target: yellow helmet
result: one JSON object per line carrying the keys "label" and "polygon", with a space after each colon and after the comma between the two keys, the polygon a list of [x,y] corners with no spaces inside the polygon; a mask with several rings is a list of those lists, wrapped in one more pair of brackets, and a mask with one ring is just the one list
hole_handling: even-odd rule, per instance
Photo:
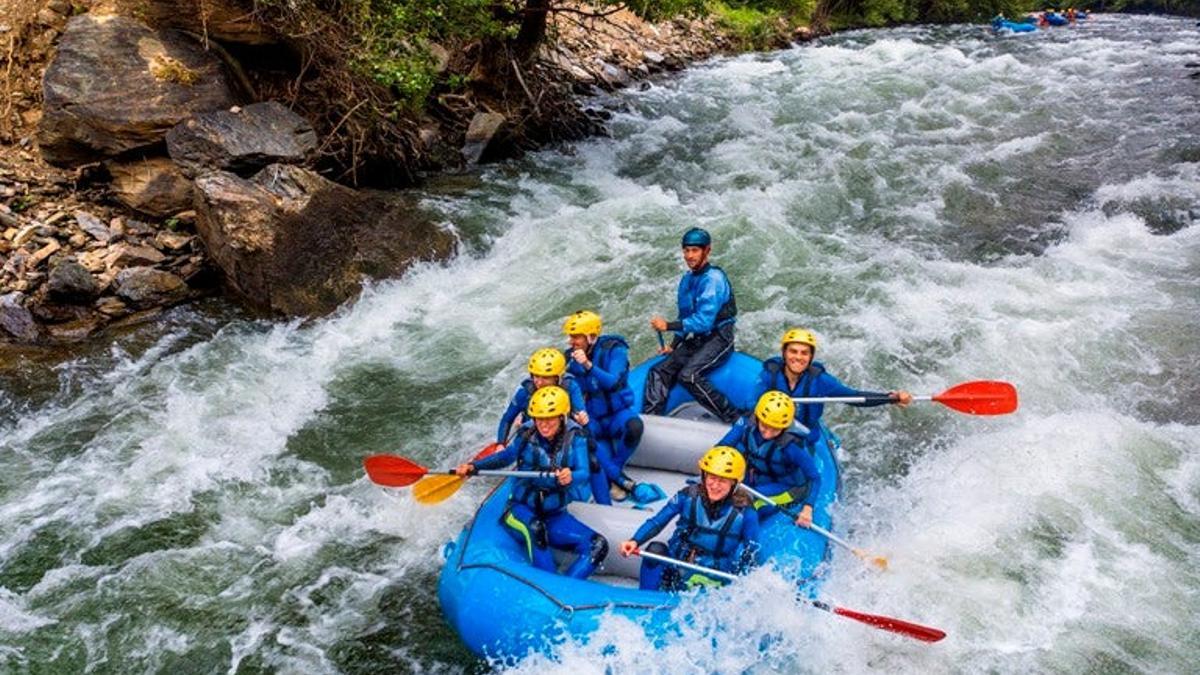
{"label": "yellow helmet", "polygon": [[786,347],[788,343],[796,342],[809,345],[815,350],[817,347],[817,338],[811,331],[801,328],[791,328],[785,332],[780,341],[781,347]]}
{"label": "yellow helmet", "polygon": [[528,416],[535,419],[565,416],[570,410],[570,398],[568,394],[563,388],[556,386],[547,386],[536,390],[531,397],[527,409]]}
{"label": "yellow helmet", "polygon": [[773,390],[765,393],[759,398],[755,408],[755,415],[758,420],[767,426],[779,429],[788,429],[792,424],[795,417],[795,405],[791,398],[782,391]]}
{"label": "yellow helmet", "polygon": [[537,376],[560,376],[566,371],[566,362],[565,357],[561,351],[555,348],[546,347],[536,350],[529,359],[528,368],[530,374]]}
{"label": "yellow helmet", "polygon": [[601,331],[602,322],[600,316],[594,312],[586,310],[579,310],[568,316],[563,325],[563,333],[567,335],[577,334],[588,335],[598,335]]}
{"label": "yellow helmet", "polygon": [[726,446],[716,446],[707,451],[699,462],[699,468],[703,472],[739,481],[744,478],[746,470],[746,462],[742,454],[736,449]]}

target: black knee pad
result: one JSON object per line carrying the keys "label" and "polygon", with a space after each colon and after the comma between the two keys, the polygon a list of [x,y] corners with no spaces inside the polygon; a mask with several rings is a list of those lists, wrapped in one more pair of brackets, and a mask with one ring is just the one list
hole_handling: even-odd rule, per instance
{"label": "black knee pad", "polygon": [[656,541],[648,544],[648,545],[642,548],[648,552],[664,556],[668,555],[668,549],[666,545],[661,542]]}
{"label": "black knee pad", "polygon": [[636,417],[627,420],[625,426],[624,443],[627,448],[632,448],[638,445],[643,434],[644,430],[644,424],[640,418]]}
{"label": "black knee pad", "polygon": [[547,529],[543,520],[539,519],[533,519],[529,525],[530,535],[534,545],[540,548],[546,548],[549,546]]}
{"label": "black knee pad", "polygon": [[594,564],[598,564],[604,560],[608,552],[609,546],[606,538],[599,534],[594,534],[591,539],[591,545],[589,557],[590,561]]}

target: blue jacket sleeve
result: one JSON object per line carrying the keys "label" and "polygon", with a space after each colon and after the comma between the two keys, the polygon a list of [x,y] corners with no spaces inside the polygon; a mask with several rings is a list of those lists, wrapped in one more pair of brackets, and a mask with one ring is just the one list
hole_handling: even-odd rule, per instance
{"label": "blue jacket sleeve", "polygon": [[808,483],[809,487],[803,505],[813,506],[821,487],[821,477],[815,461],[810,453],[793,442],[788,449],[790,457],[798,466],[797,473],[793,478],[797,486],[803,481]]}
{"label": "blue jacket sleeve", "polygon": [[694,333],[703,334],[711,332],[715,328],[716,317],[721,307],[728,299],[729,293],[725,279],[719,273],[709,270],[700,281],[700,287],[694,302],[695,311],[691,315],[681,319],[683,333]]}
{"label": "blue jacket sleeve", "polygon": [[504,449],[496,453],[481,459],[475,460],[471,462],[478,470],[484,470],[499,469],[510,465],[517,460],[520,445],[522,441],[520,438],[514,438]]}
{"label": "blue jacket sleeve", "polygon": [[762,547],[758,542],[758,532],[760,532],[760,524],[758,524],[758,512],[753,508],[747,508],[745,517],[746,519],[746,524],[742,531],[743,535],[742,544],[749,551],[750,561],[750,566],[754,566],[762,562]]}
{"label": "blue jacket sleeve", "polygon": [[575,414],[581,411],[586,411],[586,406],[584,396],[581,388],[577,380],[572,377],[564,377],[562,383],[570,398],[571,410],[571,414]]}
{"label": "blue jacket sleeve", "polygon": [[610,351],[609,364],[610,370],[606,371],[593,364],[593,368],[588,373],[595,377],[601,388],[608,392],[614,389],[620,380],[622,375],[628,371],[629,366],[627,349],[617,345]]}
{"label": "blue jacket sleeve", "polygon": [[528,403],[526,391],[523,386],[518,386],[517,390],[511,398],[507,408],[503,414],[498,426],[496,440],[500,443],[506,442],[511,426],[519,414],[523,413]]}
{"label": "blue jacket sleeve", "polygon": [[632,538],[640,547],[663,530],[668,523],[681,512],[685,498],[683,490],[675,494],[660,511],[643,523],[634,534]]}
{"label": "blue jacket sleeve", "polygon": [[761,563],[761,547],[759,541],[761,527],[757,512],[751,506],[744,510],[743,537],[734,571],[738,574],[744,574],[751,568]]}
{"label": "blue jacket sleeve", "polygon": [[746,417],[739,417],[727,432],[716,445],[733,447],[741,451],[744,449],[741,442],[744,437],[744,432],[746,424]]}
{"label": "blue jacket sleeve", "polygon": [[871,407],[888,404],[892,402],[887,393],[853,389],[845,385],[834,376],[824,371],[814,384],[814,396],[831,397],[852,397],[856,396],[880,399],[863,403],[849,404],[858,407]]}
{"label": "blue jacket sleeve", "polygon": [[569,485],[568,493],[572,501],[586,501],[590,490],[590,468],[587,451],[587,440],[583,434],[578,433],[574,436],[569,468],[572,473],[572,479]]}
{"label": "blue jacket sleeve", "polygon": [[752,400],[756,403],[761,397],[764,394],[772,388],[773,374],[764,367],[761,370],[756,381]]}
{"label": "blue jacket sleeve", "polygon": [[808,433],[805,437],[806,442],[811,445],[816,443],[820,440],[821,434],[821,429],[819,424],[814,427],[815,428],[808,429]]}

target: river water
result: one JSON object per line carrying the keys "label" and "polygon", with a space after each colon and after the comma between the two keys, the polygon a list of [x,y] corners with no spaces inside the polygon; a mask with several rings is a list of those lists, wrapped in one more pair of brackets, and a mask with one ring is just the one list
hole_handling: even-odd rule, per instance
{"label": "river water", "polygon": [[559,340],[560,319],[576,307],[596,308],[642,359],[656,346],[646,318],[669,307],[679,272],[678,235],[696,223],[714,232],[715,256],[737,287],[740,348],[765,356],[785,326],[808,325],[822,337],[821,360],[852,386],[931,393],[969,379],[1009,379],[1022,395],[1016,415],[979,419],[930,404],[907,409],[830,409],[825,416],[844,439],[845,491],[835,521],[857,543],[891,558],[892,570],[875,574],[847,555],[836,556],[823,592],[842,605],[938,625],[950,637],[931,647],[790,604],[779,575],[761,569],[731,592],[689,601],[700,617],[677,641],[655,650],[632,625],[611,621],[602,644],[562,646],[556,664],[532,658],[517,670],[708,672],[1189,672],[1200,659],[1200,380],[1194,366],[1200,317],[1200,84],[1185,77],[1184,62],[1200,60],[1200,35],[1191,20],[1101,17],[1079,27],[995,39],[976,26],[849,32],[804,48],[715,61],[610,100],[613,135],[429,186],[425,206],[461,236],[461,256],[373,287],[333,316],[309,323],[256,321],[216,302],[175,310],[162,321],[69,354],[47,354],[4,370],[0,407],[0,666],[3,672],[453,672],[485,670],[442,621],[434,589],[443,544],[459,530],[487,486],[480,479],[440,507],[422,507],[363,478],[362,456],[391,451],[440,467],[469,455],[487,440],[531,349]]}

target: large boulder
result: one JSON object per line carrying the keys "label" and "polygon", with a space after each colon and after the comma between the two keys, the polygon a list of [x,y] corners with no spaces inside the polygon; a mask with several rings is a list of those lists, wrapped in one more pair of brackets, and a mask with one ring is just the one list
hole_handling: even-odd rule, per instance
{"label": "large boulder", "polygon": [[53,164],[76,165],[110,157],[160,142],[167,131],[191,114],[226,108],[236,103],[220,61],[191,39],[179,33],[154,31],[138,21],[124,17],[87,14],[70,18],[58,44],[58,51],[43,77],[44,105],[37,137],[44,158]]}
{"label": "large boulder", "polygon": [[262,22],[258,20],[258,15],[236,0],[135,0],[133,4],[138,16],[149,25],[159,28],[169,28],[195,32],[202,25],[206,38],[228,44],[232,43],[246,45],[267,45],[279,42],[279,38]]}
{"label": "large boulder", "polygon": [[317,147],[317,137],[309,122],[276,101],[251,104],[239,109],[198,114],[171,129],[166,136],[169,155],[191,177],[210,171],[229,171],[245,177],[252,175],[269,164],[304,163],[313,156]]}
{"label": "large boulder", "polygon": [[111,179],[110,187],[117,200],[130,208],[152,216],[166,217],[187,209],[191,208],[191,181],[186,178],[175,163],[163,156],[131,162],[110,162],[107,166]]}
{"label": "large boulder", "polygon": [[454,248],[454,236],[421,217],[410,200],[390,194],[357,191],[332,182],[310,171],[292,165],[271,165],[249,180],[225,171],[201,175],[196,181],[197,229],[211,258],[222,270],[226,285],[257,309],[289,315],[310,315],[328,312],[358,292],[363,276],[386,277],[399,275],[416,261],[445,258]]}

